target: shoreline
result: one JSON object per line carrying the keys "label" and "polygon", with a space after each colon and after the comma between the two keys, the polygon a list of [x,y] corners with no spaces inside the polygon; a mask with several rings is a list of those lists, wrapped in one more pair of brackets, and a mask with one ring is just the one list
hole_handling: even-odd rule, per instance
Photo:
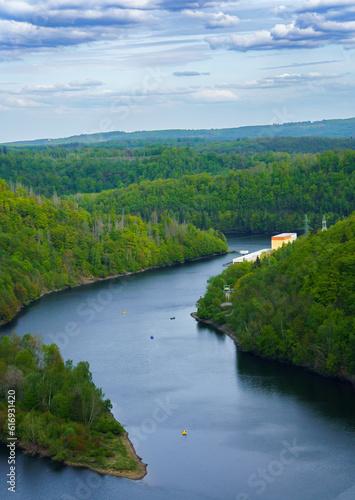
{"label": "shoreline", "polygon": [[179,265],[211,258],[221,255],[225,255],[234,252],[229,249],[227,251],[221,252],[186,260],[181,262],[178,262],[145,268],[135,271],[131,271],[114,275],[110,275],[105,277],[82,277],[75,285],[69,285],[59,289],[44,291],[37,297],[18,307],[16,314],[9,320],[0,321],[0,327],[9,324],[17,318],[17,316],[33,303],[39,300],[43,297],[49,295],[76,288],[96,283],[102,281],[128,276],[152,270],[177,266]]}
{"label": "shoreline", "polygon": [[[137,464],[137,470],[131,470],[129,469],[120,471],[112,468],[102,469],[94,467],[89,464],[77,462],[73,462],[69,460],[64,460],[61,464],[72,467],[83,468],[102,475],[109,475],[135,480],[139,480],[145,477],[147,473],[147,464],[143,463],[141,458],[137,455],[132,443],[127,432],[121,437],[130,458]],[[16,447],[21,449],[25,455],[42,458],[46,458],[52,461],[52,457],[48,456],[48,449],[35,442],[16,441]],[[0,442],[5,445],[8,443],[2,440]]]}
{"label": "shoreline", "polygon": [[137,465],[137,470],[132,470],[120,471],[113,469],[101,469],[93,467],[87,464],[81,463],[76,463],[69,460],[64,461],[63,464],[67,466],[87,469],[93,472],[103,475],[110,475],[124,478],[134,480],[141,480],[146,476],[147,472],[147,464],[143,463],[141,458],[137,455],[132,443],[129,438],[127,431],[122,438],[127,450],[129,457],[132,458]]}
{"label": "shoreline", "polygon": [[193,312],[189,314],[199,323],[213,328],[218,331],[225,334],[231,338],[236,345],[237,349],[248,354],[250,354],[258,358],[271,362],[283,364],[291,366],[295,368],[315,374],[323,378],[349,384],[350,383],[355,388],[355,377],[353,378],[342,376],[332,376],[324,374],[318,371],[310,366],[300,365],[296,365],[289,361],[277,359],[272,359],[261,355],[255,352],[251,351],[243,351],[243,350],[234,331],[226,324],[222,325],[217,324],[211,320],[198,318],[197,312]]}
{"label": "shoreline", "polygon": [[232,329],[225,324],[223,325],[219,325],[212,321],[213,320],[206,319],[202,319],[197,316],[197,312],[193,312],[189,315],[194,318],[197,322],[211,327],[222,333],[226,334],[228,336],[233,340],[239,350],[241,347],[236,336],[235,335]]}

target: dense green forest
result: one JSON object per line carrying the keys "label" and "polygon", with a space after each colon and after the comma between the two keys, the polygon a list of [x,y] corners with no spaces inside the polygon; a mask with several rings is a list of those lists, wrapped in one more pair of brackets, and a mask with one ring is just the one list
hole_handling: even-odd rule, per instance
{"label": "dense green forest", "polygon": [[25,145],[59,145],[76,143],[79,144],[92,144],[112,142],[143,141],[151,141],[156,142],[166,139],[182,140],[187,139],[198,138],[221,141],[245,138],[272,137],[283,137],[287,136],[300,137],[308,136],[317,137],[331,137],[336,138],[353,137],[355,134],[355,118],[350,118],[346,119],[337,119],[316,121],[296,122],[291,122],[279,124],[263,125],[221,129],[202,129],[198,130],[186,129],[142,131],[130,132],[117,131],[92,134],[85,134],[58,139],[43,139],[32,141],[22,141],[11,144],[21,147]]}
{"label": "dense green forest", "polygon": [[[88,363],[81,361],[75,367],[71,360],[64,362],[56,344],[43,345],[39,337],[26,334],[21,338],[13,333],[10,337],[5,335],[0,338],[0,439],[8,443],[8,427],[12,425],[8,415],[7,403],[13,401],[16,408],[16,437],[31,451],[31,444],[40,445],[42,453],[58,461],[68,460],[72,463],[79,463],[102,469],[108,467],[117,471],[128,470],[136,470],[139,465],[129,455],[123,438],[125,431],[121,424],[114,419],[110,412],[112,405],[109,399],[105,399],[102,390],[95,387]],[[16,394],[9,398],[8,394]]]}
{"label": "dense green forest", "polygon": [[323,152],[315,155],[308,155],[268,152],[255,158],[245,157],[239,161],[239,169],[232,170],[224,175],[212,175],[208,173],[180,176],[174,179],[160,179],[136,183],[124,188],[103,192],[97,195],[79,195],[75,198],[81,206],[93,214],[97,214],[112,211],[117,214],[123,209],[128,213],[139,215],[147,221],[152,217],[159,219],[167,215],[181,222],[190,222],[203,229],[214,227],[222,231],[259,232],[300,230],[303,225],[304,216],[307,214],[312,226],[319,228],[323,214],[327,214],[328,222],[332,223],[355,210],[355,152],[351,150]]}
{"label": "dense green forest", "polygon": [[[303,237],[254,263],[245,262],[229,266],[222,274],[210,279],[205,296],[198,301],[198,318],[209,319],[219,325],[227,325],[234,333],[242,349],[273,359],[281,360],[308,367],[324,374],[350,378],[355,373],[355,213],[348,218],[339,222],[328,230],[308,237]],[[222,290],[226,284],[233,288],[229,305]]]}
{"label": "dense green forest", "polygon": [[59,196],[80,193],[93,193],[116,188],[128,187],[131,183],[138,183],[145,180],[168,179],[178,179],[185,175],[193,175],[205,172],[215,175],[224,175],[231,171],[259,168],[279,162],[281,152],[292,154],[292,162],[301,163],[304,155],[334,149],[355,149],[355,139],[303,138],[284,138],[272,137],[222,142],[199,140],[189,146],[176,142],[175,146],[148,144],[138,147],[127,147],[120,145],[110,145],[91,147],[50,147],[39,149],[16,149],[0,148],[0,178],[4,179],[11,185],[32,189],[36,193],[52,197],[55,191]]}
{"label": "dense green forest", "polygon": [[[298,153],[306,154],[311,153],[313,154],[334,149],[355,149],[355,138],[340,138],[318,137],[276,137],[262,137],[250,139],[246,138],[235,141],[214,141],[200,140],[192,143],[192,148],[201,153],[211,151],[218,153],[239,153],[245,156],[251,155],[256,153],[275,152]],[[173,145],[180,145],[178,143]]]}
{"label": "dense green forest", "polygon": [[12,150],[0,155],[0,176],[12,185],[21,185],[30,187],[38,194],[52,196],[55,192],[59,195],[65,195],[79,193],[92,193],[114,188],[128,186],[133,183],[145,180],[152,180],[160,178],[178,178],[186,174],[192,174],[207,171],[214,174],[249,165],[254,165],[254,159],[246,160],[243,155],[235,155],[210,153],[200,154],[189,148],[155,146],[130,150],[123,149],[89,148],[70,150],[63,148],[52,148],[38,151],[22,150]]}
{"label": "dense green forest", "polygon": [[48,291],[63,289],[90,280],[139,270],[156,266],[167,265],[226,251],[227,247],[225,238],[212,229],[206,232],[198,230],[191,224],[179,224],[168,217],[146,223],[139,218],[121,213],[119,217],[109,210],[101,217],[93,216],[70,201],[62,201],[55,195],[52,200],[39,196],[28,194],[22,189],[12,192],[4,181],[0,181],[0,322],[7,321],[14,317],[20,307]]}

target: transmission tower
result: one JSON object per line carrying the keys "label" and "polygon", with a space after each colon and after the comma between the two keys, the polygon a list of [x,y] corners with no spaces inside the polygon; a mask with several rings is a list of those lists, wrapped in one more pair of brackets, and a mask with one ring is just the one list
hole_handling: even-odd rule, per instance
{"label": "transmission tower", "polygon": [[322,231],[328,230],[327,229],[326,218],[324,214],[322,221]]}
{"label": "transmission tower", "polygon": [[304,228],[304,233],[307,237],[309,235],[309,231],[312,229],[309,224],[309,221],[307,215],[306,213],[304,221],[304,225],[303,230]]}

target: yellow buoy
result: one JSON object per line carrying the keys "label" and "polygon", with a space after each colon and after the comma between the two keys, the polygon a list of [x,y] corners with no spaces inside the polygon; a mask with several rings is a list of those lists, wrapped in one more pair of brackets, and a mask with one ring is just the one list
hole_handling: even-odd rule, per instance
{"label": "yellow buoy", "polygon": [[126,314],[126,312],[123,312],[123,314]]}
{"label": "yellow buoy", "polygon": [[182,433],[182,435],[187,435],[187,431],[185,430],[183,430]]}

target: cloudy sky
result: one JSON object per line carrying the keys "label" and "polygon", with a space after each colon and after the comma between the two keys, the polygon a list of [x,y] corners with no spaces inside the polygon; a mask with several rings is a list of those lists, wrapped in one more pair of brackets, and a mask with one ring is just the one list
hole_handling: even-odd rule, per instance
{"label": "cloudy sky", "polygon": [[225,1],[151,0],[0,0],[0,142],[121,130],[126,131],[174,128],[218,128],[332,118],[346,118],[355,116],[355,0],[296,0],[283,2],[256,0]]}

